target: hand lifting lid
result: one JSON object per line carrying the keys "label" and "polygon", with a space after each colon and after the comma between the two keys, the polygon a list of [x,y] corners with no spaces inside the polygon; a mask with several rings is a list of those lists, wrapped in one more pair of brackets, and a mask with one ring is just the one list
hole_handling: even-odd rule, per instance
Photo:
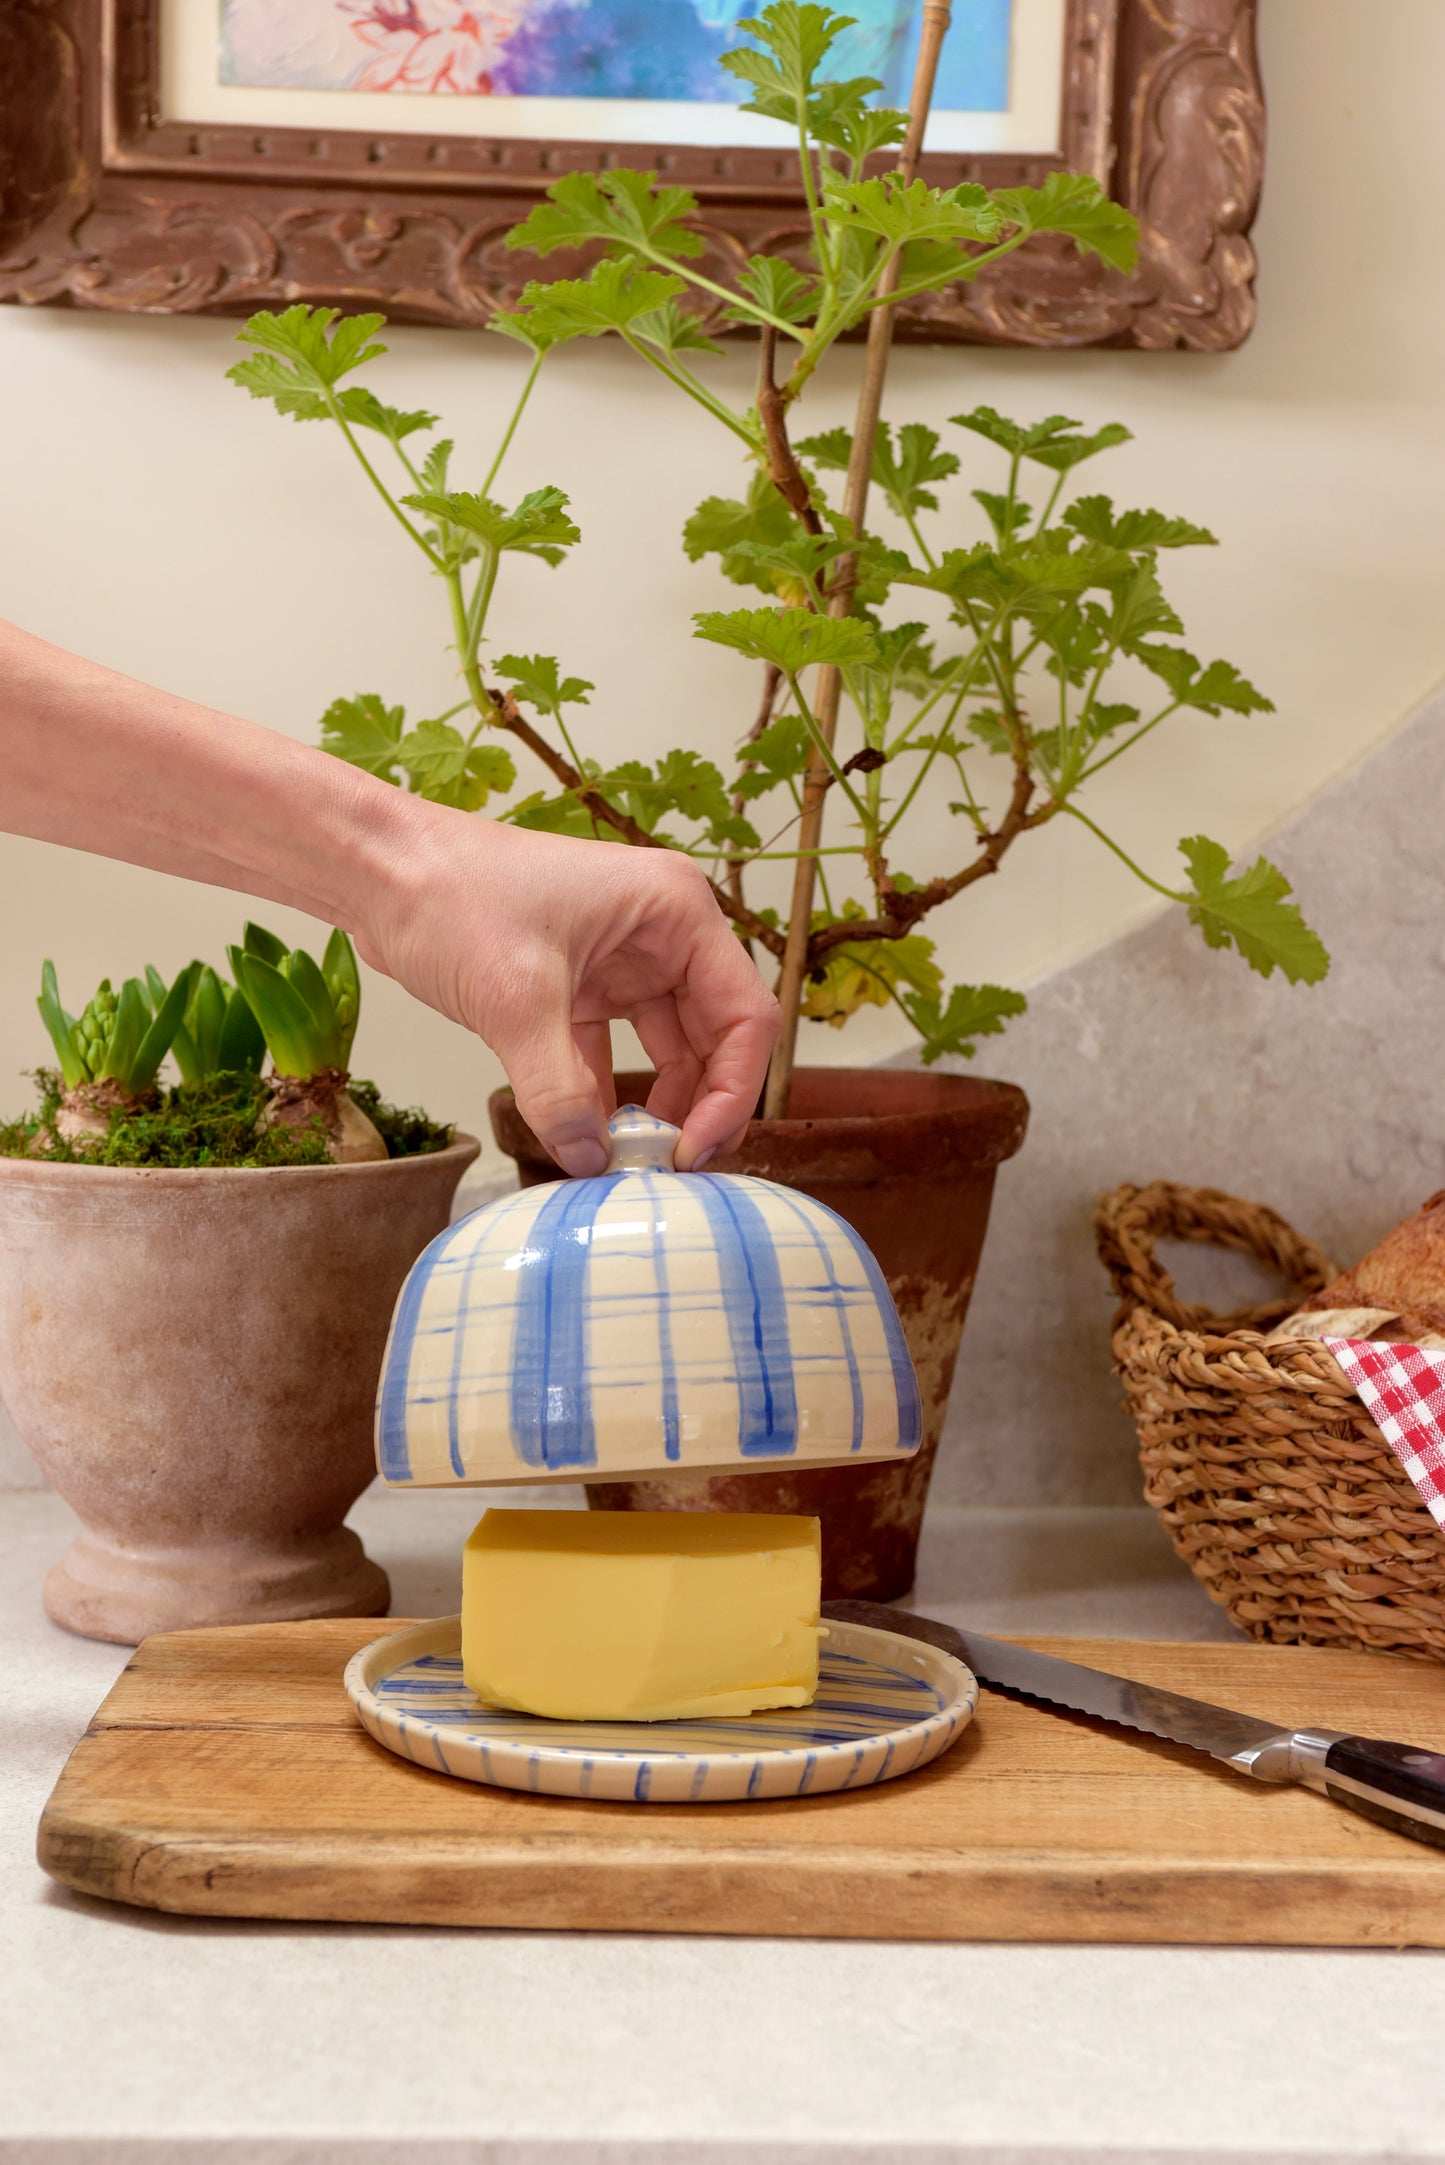
{"label": "hand lifting lid", "polygon": [[471,1213],[430,1244],[403,1285],[388,1340],[378,1404],[378,1463],[387,1483],[425,1486],[659,1476],[669,1470],[738,1472],[786,1463],[825,1466],[911,1454],[920,1442],[920,1397],[897,1311],[880,1268],[858,1235],[837,1215],[801,1192],[757,1178],[674,1171],[677,1129],[630,1105],[611,1120],[612,1159],[605,1175],[530,1187]]}

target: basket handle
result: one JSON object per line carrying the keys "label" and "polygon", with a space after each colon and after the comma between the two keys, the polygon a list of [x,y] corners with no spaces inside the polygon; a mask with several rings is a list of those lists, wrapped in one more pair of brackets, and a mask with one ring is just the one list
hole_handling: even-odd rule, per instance
{"label": "basket handle", "polygon": [[[1127,1183],[1099,1199],[1094,1222],[1099,1254],[1126,1308],[1142,1304],[1179,1329],[1222,1333],[1238,1330],[1267,1331],[1329,1282],[1336,1272],[1323,1251],[1270,1209],[1209,1188],[1193,1188],[1160,1181],[1142,1187]],[[1283,1277],[1294,1290],[1290,1297],[1224,1314],[1178,1297],[1172,1277],[1157,1257],[1155,1243],[1165,1237],[1214,1245],[1250,1254]]]}

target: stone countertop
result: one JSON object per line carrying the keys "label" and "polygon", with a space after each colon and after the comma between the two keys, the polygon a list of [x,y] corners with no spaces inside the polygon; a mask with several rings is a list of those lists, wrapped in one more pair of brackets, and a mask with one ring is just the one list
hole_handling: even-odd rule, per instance
{"label": "stone countertop", "polygon": [[[0,2160],[39,2165],[205,2165],[442,2165],[619,2165],[623,2162],[883,2165],[1092,2159],[1445,2159],[1445,1962],[1429,1953],[822,1942],[509,1933],[197,1921],[92,1902],[51,1885],[33,1864],[33,1828],[65,1755],[123,1663],[126,1651],[66,1637],[42,1617],[40,1579],[68,1537],[69,1513],[48,1493],[0,1492],[0,1611],[8,1654],[0,1774]],[[1177,1564],[1144,1511],[941,1512],[931,1519],[917,1605],[986,1630],[1229,1638],[1231,1628]],[[472,1495],[367,1496],[353,1521],[393,1577],[398,1614],[438,1613],[456,1605],[460,1542],[477,1512]]]}

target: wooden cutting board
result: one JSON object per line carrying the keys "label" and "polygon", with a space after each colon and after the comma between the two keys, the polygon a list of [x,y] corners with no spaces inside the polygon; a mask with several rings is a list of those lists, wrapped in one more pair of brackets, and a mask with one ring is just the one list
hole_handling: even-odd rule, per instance
{"label": "wooden cutting board", "polygon": [[[143,1644],[70,1757],[41,1820],[38,1857],[48,1873],[81,1892],[154,1909],[219,1916],[576,1929],[936,1939],[1445,1946],[1445,1854],[1396,1836],[1309,1793],[1254,1783],[1186,1749],[983,1693],[978,1718],[959,1743],[926,1771],[866,1791],[765,1803],[680,1807],[575,1802],[481,1787],[423,1771],[374,1744],[360,1729],[340,1685],[345,1660],[378,1632],[375,1621],[330,1621],[167,1634]],[[1374,1733],[1445,1750],[1445,1670],[1401,1660],[1303,1648],[1043,1639],[1028,1644],[1281,1721]]]}

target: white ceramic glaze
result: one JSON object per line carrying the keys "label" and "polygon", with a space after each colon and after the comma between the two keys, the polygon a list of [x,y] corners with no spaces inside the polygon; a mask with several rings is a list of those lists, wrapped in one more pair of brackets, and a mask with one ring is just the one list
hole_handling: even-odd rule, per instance
{"label": "white ceramic glaze", "polygon": [[634,1106],[612,1119],[613,1157],[606,1175],[527,1188],[474,1212],[434,1241],[415,1265],[400,1296],[388,1343],[378,1402],[377,1461],[386,1482],[428,1486],[746,1470],[798,1463],[821,1466],[897,1456],[916,1450],[920,1437],[919,1391],[895,1306],[879,1266],[856,1233],[834,1213],[801,1192],[756,1178],[675,1172],[672,1158],[679,1131]]}
{"label": "white ceramic glaze", "polygon": [[819,1690],[812,1705],[725,1720],[647,1723],[556,1721],[483,1706],[462,1682],[459,1617],[409,1627],[362,1649],[346,1667],[345,1688],[364,1727],[377,1742],[428,1770],[466,1780],[558,1796],[641,1803],[698,1803],[764,1800],[872,1786],[927,1765],[949,1747],[973,1718],[979,1689],[970,1671],[952,1656],[917,1640],[869,1627],[833,1623],[823,1647]]}

